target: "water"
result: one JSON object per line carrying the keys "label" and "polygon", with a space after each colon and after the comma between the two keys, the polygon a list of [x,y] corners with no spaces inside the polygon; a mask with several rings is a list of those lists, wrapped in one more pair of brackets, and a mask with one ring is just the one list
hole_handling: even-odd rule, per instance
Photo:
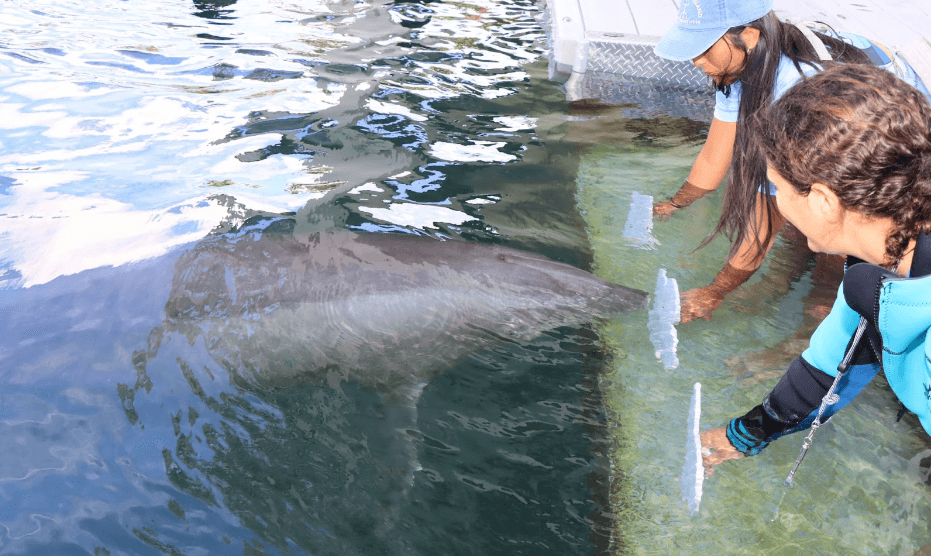
{"label": "water", "polygon": [[607,496],[606,421],[596,379],[607,357],[592,326],[564,328],[475,354],[428,382],[414,382],[394,394],[416,402],[407,408],[354,381],[297,380],[289,384],[236,382],[237,368],[210,351],[209,338],[166,325],[170,289],[188,270],[178,261],[209,234],[241,233],[287,221],[301,235],[346,228],[362,233],[408,233],[449,240],[507,244],[585,267],[592,261],[572,182],[579,156],[572,147],[544,144],[550,129],[565,125],[565,102],[556,85],[545,82],[539,7],[531,2],[169,2],[5,3],[0,11],[0,111],[0,339],[0,437],[7,453],[0,461],[0,554],[592,554],[606,551],[612,527]]}
{"label": "water", "polygon": [[[783,484],[801,446],[803,434],[780,439],[756,457],[720,464],[713,475],[703,480],[701,506],[693,517],[683,496],[682,469],[687,457],[685,438],[693,384],[702,383],[701,430],[717,427],[759,403],[778,380],[791,360],[805,349],[810,334],[834,298],[839,277],[832,261],[808,254],[803,240],[791,234],[780,238],[761,270],[723,304],[710,322],[700,320],[676,326],[678,367],[667,371],[656,357],[648,334],[619,319],[599,329],[604,342],[621,354],[599,379],[613,426],[611,498],[616,520],[615,543],[621,554],[916,554],[931,543],[931,487],[927,480],[929,438],[913,415],[894,422],[900,405],[880,376],[850,406],[821,428],[791,489]],[[650,251],[617,241],[632,191],[650,191],[654,198],[667,198],[678,188],[701,144],[686,123],[659,117],[645,133],[630,123],[632,142],[591,145],[581,160],[578,173],[579,205],[585,216],[595,255],[596,275],[643,289],[653,288],[661,268],[684,290],[708,284],[720,267],[729,247],[718,239],[703,250],[693,251],[715,225],[723,191],[718,191],[652,228],[660,247]],[[598,126],[618,128],[618,115],[604,114]],[[583,122],[574,136],[588,136],[593,122]]]}
{"label": "water", "polygon": [[700,435],[701,394],[700,383],[696,382],[693,387],[693,394],[690,402],[687,425],[686,460],[682,473],[682,483],[683,499],[688,506],[690,514],[694,515],[699,511],[704,477],[704,470],[702,464],[702,449]]}
{"label": "water", "polygon": [[704,383],[704,427],[758,402],[815,321],[819,276],[793,243],[782,242],[762,273],[712,320],[678,327],[680,368],[666,372],[648,338],[646,309],[608,323],[562,328],[479,352],[425,383],[410,384],[400,393],[417,401],[414,413],[390,404],[380,392],[351,381],[298,380],[291,384],[242,383],[202,338],[165,325],[166,305],[181,257],[210,234],[235,233],[287,220],[300,235],[347,228],[360,233],[409,233],[439,239],[497,244],[537,252],[650,292],[661,267],[685,289],[710,281],[727,248],[719,242],[694,255],[691,251],[715,220],[718,194],[651,228],[651,249],[621,240],[633,193],[661,198],[678,186],[708,127],[673,118],[631,119],[619,107],[568,106],[559,87],[547,81],[540,4],[528,1],[402,2],[113,1],[3,3],[0,13],[0,359],[0,554],[644,554],[840,552],[904,553],[931,542],[923,518],[929,509],[924,437],[910,420],[889,424],[897,408],[880,386],[823,429],[792,492],[778,490],[799,443],[784,439],[758,458],[725,467],[705,483],[702,509],[691,518],[679,485],[690,384]]}

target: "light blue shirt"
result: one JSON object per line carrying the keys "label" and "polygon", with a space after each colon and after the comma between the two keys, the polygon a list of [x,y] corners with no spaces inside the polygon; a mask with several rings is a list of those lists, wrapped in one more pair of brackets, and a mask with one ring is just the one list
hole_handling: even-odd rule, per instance
{"label": "light blue shirt", "polygon": [[[863,37],[850,33],[839,33],[837,37],[864,51],[874,64],[892,73],[917,89],[931,102],[931,93],[911,66],[897,55],[890,59],[885,52]],[[717,90],[714,114],[714,118],[724,122],[738,122],[742,83],[738,81],[731,85],[730,95],[726,96]],[[788,57],[782,55],[776,72],[772,102],[774,102],[793,86],[801,80],[802,74]],[[808,77],[820,71],[820,67],[802,63],[801,66],[803,74]],[[760,186],[760,191],[774,196],[776,192],[774,184],[768,182],[768,186]]]}
{"label": "light blue shirt", "polygon": [[[875,65],[889,71],[924,94],[931,101],[931,93],[911,66],[903,59],[896,54],[890,59],[883,50],[864,37],[849,32],[840,32],[834,36],[864,51]],[[716,94],[714,117],[719,120],[732,123],[738,120],[742,83],[738,81],[731,85],[731,94],[727,98],[720,90]],[[773,92],[773,102],[781,97],[787,90],[800,81],[801,75],[790,59],[782,55],[776,73]],[[800,64],[806,77],[820,71],[820,67],[804,64]]]}
{"label": "light blue shirt", "polygon": [[[741,81],[737,81],[731,85],[731,91],[729,96],[725,97],[721,91],[717,91],[714,114],[714,118],[724,122],[737,122],[738,118],[742,87]],[[773,101],[777,100],[789,89],[801,80],[801,74],[797,69],[794,63],[787,57],[782,55],[776,73],[773,91]],[[801,66],[806,77],[814,74],[821,69],[803,63]]]}

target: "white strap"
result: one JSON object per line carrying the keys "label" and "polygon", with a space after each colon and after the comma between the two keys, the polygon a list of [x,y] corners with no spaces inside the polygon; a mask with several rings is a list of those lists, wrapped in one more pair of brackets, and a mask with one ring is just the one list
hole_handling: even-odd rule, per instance
{"label": "white strap", "polygon": [[810,28],[802,22],[792,22],[805,36],[809,40],[815,51],[821,61],[831,61],[832,57],[828,52],[824,44]]}

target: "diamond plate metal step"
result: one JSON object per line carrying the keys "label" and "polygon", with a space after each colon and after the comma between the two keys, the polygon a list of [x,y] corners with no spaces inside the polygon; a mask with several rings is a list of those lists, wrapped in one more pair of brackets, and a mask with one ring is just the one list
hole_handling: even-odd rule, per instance
{"label": "diamond plate metal step", "polygon": [[[549,0],[543,14],[549,52],[549,76],[551,80],[564,81],[567,99],[573,101],[588,99],[597,100],[603,103],[636,105],[627,111],[645,117],[658,114],[686,117],[698,121],[710,121],[713,112],[714,97],[710,79],[690,62],[674,62],[658,57],[652,50],[661,37],[626,34],[596,33],[578,29],[575,37],[557,36],[558,28],[567,29],[567,22],[579,16],[570,9],[573,4]],[[555,18],[561,18],[563,22],[558,26]]]}

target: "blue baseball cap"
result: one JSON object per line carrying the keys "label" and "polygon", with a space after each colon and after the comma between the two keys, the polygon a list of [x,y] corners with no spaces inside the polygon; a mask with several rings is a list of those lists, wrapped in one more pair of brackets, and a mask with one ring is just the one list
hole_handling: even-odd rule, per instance
{"label": "blue baseball cap", "polygon": [[677,61],[693,60],[707,50],[731,28],[747,24],[764,16],[772,10],[773,0],[679,0],[678,21],[662,38],[653,51],[662,58]]}

